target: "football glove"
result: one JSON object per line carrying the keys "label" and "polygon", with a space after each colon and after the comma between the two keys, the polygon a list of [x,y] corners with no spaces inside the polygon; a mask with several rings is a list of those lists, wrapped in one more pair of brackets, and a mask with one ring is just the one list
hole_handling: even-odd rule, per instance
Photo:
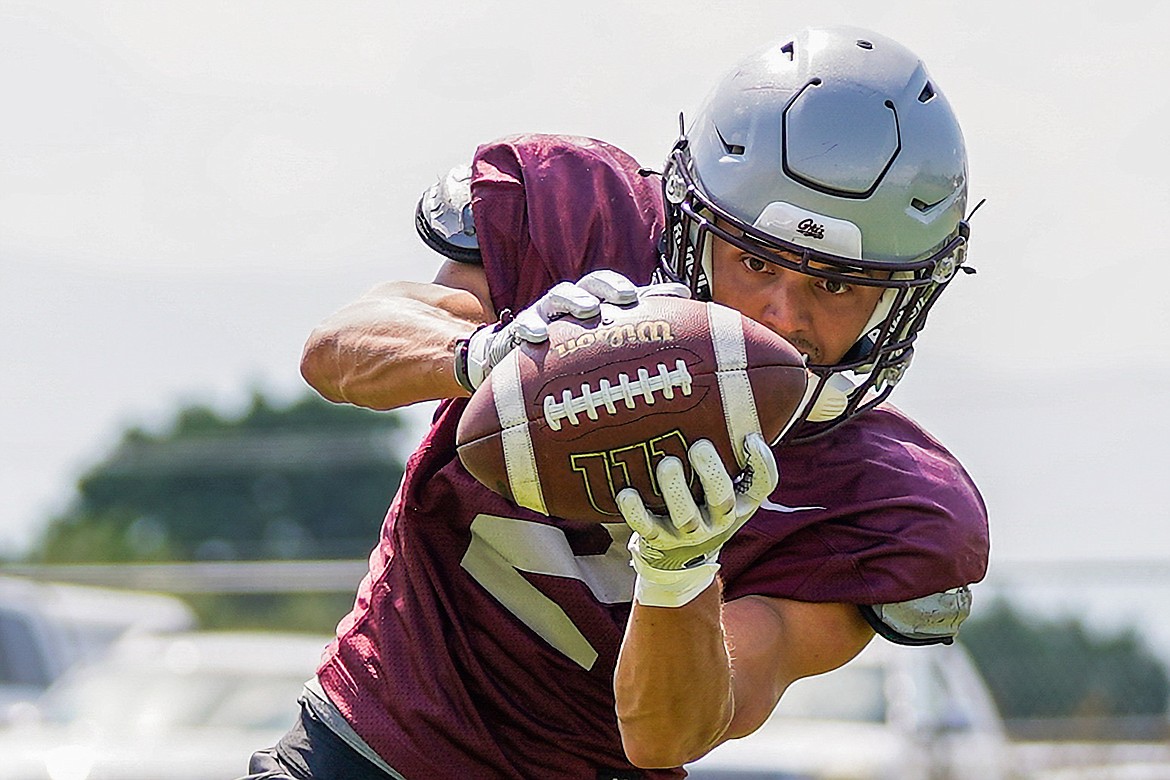
{"label": "football glove", "polygon": [[548,340],[548,323],[569,314],[580,320],[600,316],[600,303],[627,305],[635,303],[639,298],[654,295],[689,297],[689,289],[683,284],[667,283],[638,287],[623,275],[611,270],[603,269],[589,273],[576,282],[560,282],[535,302],[510,319],[507,315],[495,323],[481,326],[467,338],[457,341],[455,352],[455,378],[468,392],[474,392],[503,358],[522,341],[537,344]]}
{"label": "football glove", "polygon": [[741,475],[733,480],[711,442],[705,439],[697,441],[688,449],[688,459],[702,486],[705,503],[700,506],[691,495],[683,464],[676,456],[662,458],[655,471],[667,509],[666,516],[649,512],[636,489],[626,487],[616,496],[618,507],[625,521],[634,532],[629,543],[633,567],[636,571],[635,600],[647,606],[678,607],[688,603],[711,584],[719,569],[717,558],[724,543],[742,527],[777,486],[779,474],[773,453],[760,433],[752,433],[745,436],[744,446],[746,465]]}

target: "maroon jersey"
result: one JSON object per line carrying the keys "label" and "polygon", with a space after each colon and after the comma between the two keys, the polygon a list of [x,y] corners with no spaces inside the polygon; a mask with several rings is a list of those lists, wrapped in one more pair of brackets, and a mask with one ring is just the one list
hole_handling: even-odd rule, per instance
{"label": "maroon jersey", "polygon": [[[442,403],[430,432],[408,463],[404,481],[388,513],[353,612],[343,620],[318,675],[327,694],[361,737],[405,778],[597,778],[601,769],[633,771],[622,750],[614,709],[613,674],[633,589],[625,524],[592,525],[548,518],[515,506],[471,479],[456,457],[453,435],[464,400]],[[967,475],[950,454],[904,415],[887,406],[864,414],[810,443],[776,448],[781,477],[779,489],[726,545],[720,557],[726,598],[757,594],[815,601],[886,603],[924,596],[981,579],[986,566],[987,532],[984,505]],[[598,141],[526,135],[479,148],[473,168],[473,208],[481,252],[496,310],[523,308],[559,280],[575,280],[590,270],[608,266],[643,284],[654,270],[663,212],[656,179],[643,179],[629,156]],[[644,778],[682,776],[682,770],[649,770]]]}

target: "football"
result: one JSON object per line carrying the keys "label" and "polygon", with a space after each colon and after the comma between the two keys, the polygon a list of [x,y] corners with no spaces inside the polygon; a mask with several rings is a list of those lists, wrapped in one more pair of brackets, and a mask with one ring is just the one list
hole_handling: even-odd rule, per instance
{"label": "football", "polygon": [[[758,430],[770,443],[779,437],[802,402],[809,379],[800,353],[783,338],[735,310],[720,305],[675,297],[651,296],[629,306],[602,305],[601,316],[586,320],[565,317],[550,323],[547,343],[523,343],[497,364],[466,405],[457,430],[458,455],[464,467],[481,483],[517,504],[553,517],[590,522],[621,522],[614,495],[629,485],[639,490],[649,510],[665,510],[653,473],[657,462],[669,454],[681,458],[689,472],[686,449],[700,438],[712,440],[733,477],[743,470],[742,440],[747,433]],[[700,499],[698,479],[689,474],[695,496]]]}

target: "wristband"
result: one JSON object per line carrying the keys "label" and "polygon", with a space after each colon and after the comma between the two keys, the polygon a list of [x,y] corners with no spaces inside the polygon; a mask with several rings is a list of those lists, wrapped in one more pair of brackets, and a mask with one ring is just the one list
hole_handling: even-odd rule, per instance
{"label": "wristband", "polygon": [[634,553],[630,563],[637,574],[634,589],[634,600],[638,603],[647,606],[675,608],[683,606],[691,601],[710,586],[719,571],[720,565],[714,561],[707,562],[691,568],[675,570],[664,570],[653,568]]}
{"label": "wristband", "polygon": [[500,334],[514,320],[510,309],[503,309],[497,322],[483,324],[476,328],[468,337],[457,339],[454,345],[454,376],[457,382],[473,394],[484,381],[491,370],[517,343],[516,337],[510,333]]}
{"label": "wristband", "polygon": [[479,326],[467,339],[467,347],[464,363],[464,371],[468,389],[473,392],[483,383],[494,364],[503,355],[493,355],[493,349],[496,345],[493,336],[501,326],[499,322]]}
{"label": "wristband", "polygon": [[475,389],[472,385],[468,373],[468,354],[469,338],[460,338],[455,341],[454,350],[454,377],[457,383],[470,393],[473,393]]}

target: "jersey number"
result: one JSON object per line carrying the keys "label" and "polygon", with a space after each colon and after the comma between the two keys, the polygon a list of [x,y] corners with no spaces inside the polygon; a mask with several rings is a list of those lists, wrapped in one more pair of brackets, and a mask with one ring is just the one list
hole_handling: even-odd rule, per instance
{"label": "jersey number", "polygon": [[597,652],[558,604],[542,593],[519,572],[524,572],[575,579],[585,584],[596,599],[605,604],[628,602],[632,599],[634,572],[630,566],[627,545],[631,531],[624,523],[602,524],[612,540],[604,554],[575,556],[563,531],[553,525],[487,514],[478,514],[471,523],[471,543],[461,562],[462,567],[512,614],[548,643],[586,670],[591,669],[597,658]]}

